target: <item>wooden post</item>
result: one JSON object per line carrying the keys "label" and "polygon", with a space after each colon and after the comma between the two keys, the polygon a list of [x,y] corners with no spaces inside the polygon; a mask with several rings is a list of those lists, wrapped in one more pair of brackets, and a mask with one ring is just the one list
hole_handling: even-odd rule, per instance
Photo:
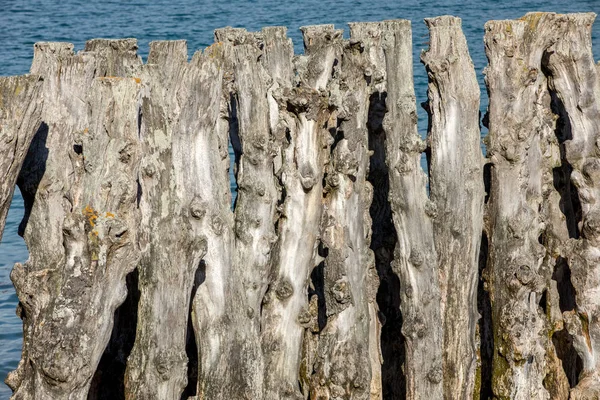
{"label": "wooden post", "polygon": [[41,83],[39,75],[23,75],[25,76],[5,77],[0,78],[0,155],[0,174],[3,178],[0,182],[0,242],[11,203],[17,178],[35,134],[43,134],[45,127],[41,126]]}
{"label": "wooden post", "polygon": [[[136,178],[140,154],[138,138],[138,101],[140,86],[136,78],[114,77],[126,65],[129,72],[139,67],[134,40],[92,42],[88,50],[74,56],[71,44],[43,43],[36,45],[32,71],[44,78],[42,119],[48,131],[36,137],[21,173],[21,188],[29,208],[24,237],[30,250],[30,258],[24,265],[16,264],[11,276],[20,300],[19,312],[24,324],[24,343],[22,359],[17,370],[8,375],[7,382],[14,391],[14,399],[86,399],[92,377],[110,337],[115,309],[126,299],[125,276],[136,267],[139,257],[137,246],[138,219]],[[96,77],[97,72],[108,75]]]}
{"label": "wooden post", "polygon": [[425,20],[430,32],[430,48],[420,56],[427,69],[429,80],[428,96],[429,130],[428,140],[431,153],[429,162],[430,198],[436,210],[433,227],[435,247],[438,258],[441,305],[441,315],[443,319],[443,387],[445,399],[472,399],[474,391],[479,344],[476,339],[476,327],[479,318],[476,305],[479,254],[482,231],[484,194],[483,179],[483,159],[480,146],[479,111],[479,89],[473,65],[469,55],[466,41],[461,29],[461,19],[454,17],[440,17]]}

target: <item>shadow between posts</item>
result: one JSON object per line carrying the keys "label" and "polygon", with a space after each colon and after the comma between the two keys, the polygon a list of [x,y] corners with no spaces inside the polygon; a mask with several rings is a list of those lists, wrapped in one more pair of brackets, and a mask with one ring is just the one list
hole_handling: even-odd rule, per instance
{"label": "shadow between posts", "polygon": [[392,219],[392,213],[389,198],[389,178],[388,169],[385,159],[385,145],[386,133],[382,125],[386,110],[386,103],[387,93],[376,92],[371,95],[370,100],[367,125],[369,138],[369,150],[373,152],[370,161],[368,180],[373,187],[373,199],[370,209],[370,214],[372,221],[372,229],[371,248],[375,255],[375,261],[380,283],[377,295],[377,302],[382,325],[381,336],[381,351],[383,359],[382,370],[382,380],[383,398],[387,400],[404,399],[406,390],[405,375],[397,372],[403,369],[405,354],[405,340],[401,333],[402,323],[402,314],[400,310],[400,283],[398,277],[392,270],[393,255],[397,242],[397,234]]}

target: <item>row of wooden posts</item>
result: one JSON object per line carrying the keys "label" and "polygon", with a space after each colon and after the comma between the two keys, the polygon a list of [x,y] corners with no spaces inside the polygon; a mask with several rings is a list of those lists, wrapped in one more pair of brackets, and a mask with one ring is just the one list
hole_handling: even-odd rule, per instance
{"label": "row of wooden posts", "polygon": [[[20,229],[30,251],[28,262],[15,264],[11,277],[19,297],[18,315],[23,319],[23,359],[6,380],[16,400],[77,399],[311,399],[600,399],[600,66],[595,64],[591,48],[591,28],[595,14],[530,13],[518,20],[490,21],[485,26],[486,82],[490,103],[483,122],[489,129],[486,159],[480,149],[479,87],[459,18],[445,16],[425,20],[430,32],[429,49],[420,56],[428,74],[428,138],[423,141],[417,131],[410,21],[401,20],[350,24],[350,39],[330,25],[302,27],[305,53],[295,56],[284,27],[271,27],[255,33],[229,27],[215,31],[215,44],[189,59],[185,41],[152,41],[146,65],[138,57],[136,40],[90,40],[80,53],[67,43],[36,43],[31,74],[0,80],[0,233],[17,184],[27,208]],[[229,145],[235,153],[236,202],[231,208]],[[428,178],[419,164],[424,151],[428,161]]]}

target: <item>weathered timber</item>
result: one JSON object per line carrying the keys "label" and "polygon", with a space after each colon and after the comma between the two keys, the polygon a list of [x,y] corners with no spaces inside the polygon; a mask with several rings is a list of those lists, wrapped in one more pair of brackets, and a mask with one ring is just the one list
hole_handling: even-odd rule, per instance
{"label": "weathered timber", "polygon": [[[271,130],[279,140],[283,140],[282,152],[276,156],[275,172],[281,183],[284,193],[281,200],[281,215],[277,223],[278,240],[273,250],[271,283],[263,301],[261,328],[262,345],[265,359],[264,399],[303,399],[302,389],[298,382],[306,379],[301,371],[302,345],[305,327],[318,331],[318,312],[313,301],[309,307],[307,295],[310,274],[319,259],[317,248],[322,207],[322,184],[325,163],[328,159],[327,124],[330,117],[327,107],[327,99],[313,87],[307,86],[302,78],[311,73],[307,70],[299,72],[300,84],[293,87],[292,44],[284,37],[285,30],[277,31],[264,31],[267,63],[266,67],[273,79],[269,100],[278,110],[279,118],[272,121]],[[310,55],[296,61],[305,66]],[[317,41],[312,46],[327,46],[327,42]],[[274,40],[280,42],[279,46],[269,43]],[[276,35],[272,40],[267,34]],[[332,69],[330,64],[325,69]]]}
{"label": "weathered timber", "polygon": [[[343,50],[333,71],[334,79],[330,92],[336,109],[337,127],[333,130],[335,140],[331,147],[331,160],[326,169],[323,207],[321,243],[326,254],[324,262],[324,289],[327,323],[320,333],[314,374],[311,381],[311,397],[373,399],[381,398],[380,357],[371,358],[371,348],[379,349],[379,331],[375,300],[378,281],[373,254],[369,247],[371,231],[369,210],[373,190],[367,179],[369,160],[367,119],[371,90],[365,76],[369,67],[368,48],[361,40],[366,34],[371,24],[351,24],[351,39],[343,42]],[[374,360],[376,374],[372,373]]]}
{"label": "weathered timber", "polygon": [[[218,338],[205,338],[211,341],[208,350],[212,357],[210,361],[215,367],[200,368],[198,390],[199,398],[225,399],[234,397],[246,399],[263,397],[263,377],[264,365],[260,331],[261,304],[269,285],[272,248],[277,239],[274,227],[278,217],[277,207],[280,199],[280,188],[274,172],[274,156],[280,152],[280,142],[274,136],[270,128],[271,116],[267,94],[269,87],[270,77],[263,64],[257,61],[263,53],[259,44],[260,37],[241,29],[226,28],[215,32],[216,39],[225,47],[226,72],[231,80],[228,106],[230,122],[229,133],[236,155],[236,178],[238,186],[234,219],[230,274],[222,278],[229,283],[223,293],[224,321],[231,321],[216,332]],[[213,353],[214,344],[220,345],[220,353]],[[200,357],[207,357],[200,346]]]}
{"label": "weathered timber", "polygon": [[215,236],[221,232],[227,215],[221,215],[219,208],[227,208],[230,202],[227,181],[227,168],[222,161],[222,152],[215,151],[218,147],[216,128],[219,113],[221,92],[221,59],[218,49],[208,49],[204,54],[197,52],[188,64],[187,46],[184,41],[152,42],[149,57],[141,75],[145,90],[142,100],[141,140],[144,153],[140,168],[140,209],[142,216],[140,227],[140,239],[141,261],[138,267],[140,292],[136,341],[128,361],[126,376],[126,398],[163,399],[180,399],[187,382],[186,338],[192,289],[206,272],[204,266],[213,259],[206,256],[210,237],[214,249]]}
{"label": "weathered timber", "polygon": [[[30,257],[25,264],[16,264],[11,275],[20,303],[18,312],[23,320],[24,342],[22,359],[17,370],[8,375],[7,382],[14,391],[13,399],[87,399],[90,382],[110,337],[115,309],[126,297],[125,276],[136,267],[139,256],[137,249],[137,226],[138,222],[136,177],[139,158],[137,105],[140,87],[135,78],[115,77],[114,65],[139,65],[139,59],[123,57],[136,49],[135,40],[98,42],[95,50],[73,55],[71,44],[43,43],[36,45],[32,72],[44,78],[42,118],[47,129],[37,134],[18,180],[28,208],[24,237],[30,249]],[[119,49],[105,53],[101,50],[108,46]],[[99,71],[109,76],[97,77]],[[97,51],[104,55],[96,59]]]}
{"label": "weathered timber", "polygon": [[26,76],[4,77],[0,78],[0,155],[0,175],[2,179],[0,183],[0,241],[1,241],[6,219],[11,203],[17,179],[31,142],[41,126],[41,102],[39,98],[41,86],[40,77],[36,75],[24,75]]}
{"label": "weathered timber", "polygon": [[479,89],[473,65],[469,55],[466,41],[461,29],[461,19],[454,17],[440,17],[425,20],[430,32],[430,48],[420,56],[429,76],[428,98],[430,160],[429,158],[430,196],[436,212],[433,230],[436,251],[438,258],[441,305],[440,313],[443,320],[443,381],[444,399],[472,399],[476,375],[478,344],[476,340],[476,329],[478,318],[476,303],[479,253],[482,229],[484,193],[483,180],[483,159],[480,146],[479,111]]}
{"label": "weathered timber", "polygon": [[410,21],[387,21],[382,24],[383,34],[383,47],[386,61],[387,87],[387,113],[384,118],[383,125],[386,132],[386,161],[389,171],[389,199],[398,238],[392,268],[399,278],[401,289],[401,309],[403,318],[402,333],[405,337],[406,359],[404,367],[406,378],[406,399],[420,399],[426,393],[433,398],[442,398],[442,348],[443,334],[441,320],[439,274],[433,234],[433,218],[435,214],[435,206],[428,198],[426,190],[426,177],[420,165],[421,155],[426,146],[417,131],[416,104],[413,85],[412,54],[412,35]]}
{"label": "weathered timber", "polygon": [[[302,27],[305,53],[297,57],[283,27],[271,27],[255,32],[230,27],[215,31],[215,44],[190,59],[185,41],[152,42],[147,64],[141,64],[135,39],[93,39],[76,55],[67,43],[37,43],[30,76],[0,79],[0,166],[6,177],[0,187],[0,222],[4,220],[16,178],[27,208],[20,230],[31,252],[28,262],[16,265],[11,275],[19,298],[18,315],[23,319],[24,341],[21,363],[7,378],[15,399],[370,399],[591,399],[600,396],[598,276],[598,134],[600,130],[600,70],[591,53],[592,14],[533,13],[514,21],[492,21],[486,24],[485,43],[489,64],[485,71],[490,103],[484,122],[489,128],[485,161],[479,143],[479,89],[459,17],[426,18],[431,43],[420,59],[428,72],[428,140],[423,141],[417,131],[410,21],[401,20],[350,24],[350,39],[332,25]],[[237,198],[231,206],[228,147],[233,148]],[[488,296],[491,305],[481,307],[482,321],[476,306]],[[429,181],[420,166],[427,154]]]}
{"label": "weathered timber", "polygon": [[[489,123],[488,154],[491,164],[491,189],[486,218],[486,229],[489,239],[489,255],[486,276],[486,282],[491,301],[494,338],[493,373],[492,380],[494,397],[515,399],[546,399],[564,395],[564,388],[547,384],[545,380],[553,358],[548,352],[552,336],[543,299],[548,290],[552,274],[551,263],[547,263],[548,251],[541,242],[556,228],[556,239],[564,238],[567,229],[560,230],[560,224],[566,225],[557,211],[545,206],[549,198],[556,200],[552,169],[560,165],[558,142],[554,132],[556,119],[551,110],[551,98],[542,69],[542,56],[555,39],[555,28],[552,23],[552,14],[528,14],[523,19],[512,21],[491,21],[486,24],[485,43],[489,64],[485,72],[490,101],[488,116]],[[552,298],[556,295],[551,292],[547,295]],[[561,377],[554,375],[554,382]]]}
{"label": "weathered timber", "polygon": [[600,159],[598,138],[600,134],[600,68],[595,64],[591,48],[591,27],[596,16],[592,13],[554,16],[554,25],[557,30],[557,39],[544,56],[544,67],[548,70],[550,87],[556,95],[558,105],[566,120],[561,132],[566,138],[563,159],[572,169],[570,179],[577,193],[581,214],[576,226],[576,236],[567,243],[562,251],[571,273],[570,279],[576,294],[573,306],[563,312],[564,324],[573,341],[573,346],[583,363],[583,369],[578,377],[578,383],[570,392],[570,399],[591,399],[600,397],[600,299],[598,293],[600,286],[600,227],[600,209],[598,203],[600,199]]}

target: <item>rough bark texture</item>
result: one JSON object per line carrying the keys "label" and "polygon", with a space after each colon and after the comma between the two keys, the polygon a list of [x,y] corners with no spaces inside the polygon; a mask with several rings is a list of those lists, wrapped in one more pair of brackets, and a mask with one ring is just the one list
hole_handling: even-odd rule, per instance
{"label": "rough bark texture", "polygon": [[17,370],[9,375],[7,382],[15,392],[13,399],[86,399],[90,382],[110,337],[115,309],[125,300],[125,275],[134,269],[138,260],[137,241],[136,173],[139,159],[137,102],[140,88],[137,79],[113,77],[125,66],[135,67],[139,62],[134,39],[119,41],[93,41],[83,53],[74,56],[71,44],[55,43],[36,44],[32,72],[44,77],[42,119],[47,129],[37,135],[31,147],[19,179],[28,210],[24,232],[31,256],[24,265],[16,264],[11,275],[20,303],[18,312],[24,322],[24,343],[22,359]]}
{"label": "rough bark texture", "polygon": [[420,56],[428,71],[429,81],[428,97],[430,158],[429,162],[430,188],[430,197],[436,209],[435,223],[433,232],[438,259],[442,316],[444,332],[443,349],[443,381],[444,399],[472,399],[476,374],[478,344],[476,340],[476,327],[478,319],[476,304],[479,253],[482,229],[484,192],[482,176],[483,172],[483,159],[480,148],[479,109],[479,89],[473,65],[469,55],[466,41],[461,29],[461,19],[453,17],[440,17],[425,20],[430,32],[430,48]]}
{"label": "rough bark texture", "polygon": [[0,242],[11,203],[16,181],[32,140],[40,128],[41,106],[40,96],[41,84],[39,75],[24,75],[26,76],[4,77],[0,78],[0,175],[2,179],[0,183]]}
{"label": "rough bark texture", "polygon": [[[78,55],[67,43],[37,43],[30,76],[0,79],[0,168],[5,177],[0,186],[0,229],[17,179],[27,208],[20,230],[31,252],[28,262],[16,265],[11,275],[19,298],[18,315],[23,319],[24,341],[21,363],[6,379],[16,399],[265,399],[357,400],[410,399],[591,399],[600,397],[599,208],[600,68],[593,61],[590,30],[595,14],[534,13],[514,21],[492,21],[486,24],[487,83],[490,103],[484,122],[490,128],[486,168],[479,145],[479,90],[459,18],[445,16],[426,20],[431,46],[421,57],[429,76],[429,138],[423,142],[417,131],[410,21],[351,23],[349,40],[331,25],[303,27],[305,54],[297,57],[283,27],[270,27],[254,33],[232,27],[215,31],[216,43],[190,60],[185,41],[152,42],[147,64],[142,66],[135,40],[90,40]],[[228,150],[230,143],[235,155],[236,200],[232,210]],[[429,157],[429,182],[420,165],[424,153]]]}

